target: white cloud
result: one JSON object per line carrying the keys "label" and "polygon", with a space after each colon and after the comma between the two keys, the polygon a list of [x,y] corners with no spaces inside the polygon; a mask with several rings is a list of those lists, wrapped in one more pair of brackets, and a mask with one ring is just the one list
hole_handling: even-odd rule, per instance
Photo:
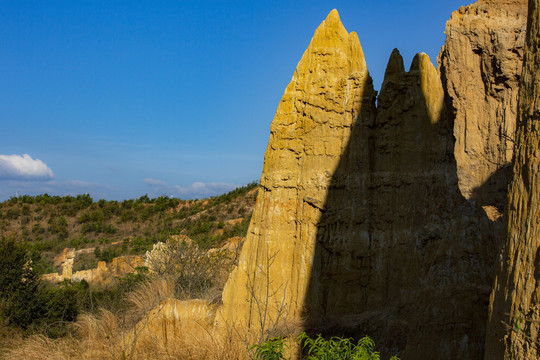
{"label": "white cloud", "polygon": [[45,180],[54,178],[54,173],[44,162],[38,159],[33,159],[28,153],[23,155],[0,155],[0,179],[36,180]]}
{"label": "white cloud", "polygon": [[143,182],[151,187],[152,187],[152,194],[148,194],[152,197],[155,197],[163,195],[173,196],[183,198],[204,198],[222,194],[232,190],[238,187],[238,185],[234,184],[219,182],[212,182],[208,183],[198,182],[194,182],[189,186],[185,187],[177,185],[170,185],[161,180],[149,178],[145,178]]}

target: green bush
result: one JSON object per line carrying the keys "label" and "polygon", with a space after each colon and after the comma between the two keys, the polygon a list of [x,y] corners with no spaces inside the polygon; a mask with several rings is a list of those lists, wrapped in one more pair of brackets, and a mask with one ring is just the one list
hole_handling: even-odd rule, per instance
{"label": "green bush", "polygon": [[285,359],[284,355],[285,349],[289,348],[285,343],[283,338],[279,337],[280,338],[272,338],[260,345],[252,345],[249,349],[250,351],[254,351],[254,360],[280,360]]}
{"label": "green bush", "polygon": [[[123,278],[119,278],[115,286],[101,289],[91,288],[86,281],[75,283],[66,281],[55,285],[40,281],[42,261],[35,251],[25,244],[10,238],[0,238],[0,304],[0,324],[30,332],[38,332],[50,337],[58,337],[66,334],[71,323],[75,321],[78,314],[82,311],[93,312],[102,307],[115,311],[126,308],[125,294],[132,290],[148,276],[144,268],[138,268],[136,274],[130,274]],[[104,250],[105,255],[109,256],[108,251]]]}
{"label": "green bush", "polygon": [[56,286],[47,285],[40,287],[37,293],[37,301],[39,305],[39,317],[34,320],[34,327],[38,328],[47,335],[51,337],[58,337],[66,334],[68,324],[75,321],[79,311],[77,297],[77,288],[67,281]]}
{"label": "green bush", "polygon": [[[380,360],[380,354],[374,350],[375,342],[366,335],[355,344],[351,338],[333,337],[327,340],[320,335],[313,339],[304,332],[297,338],[304,351],[304,359],[309,360]],[[249,348],[253,353],[253,360],[285,360],[284,353],[287,347],[284,338],[272,338],[259,345],[254,345]],[[395,355],[389,360],[399,360]]]}
{"label": "green bush", "polygon": [[66,322],[74,321],[77,315],[77,306],[72,291],[65,287],[51,287],[41,286],[39,273],[36,269],[40,268],[41,259],[37,256],[31,254],[28,247],[11,239],[0,239],[0,246],[0,287],[0,315],[8,325],[18,327],[24,330],[31,328],[41,328],[46,333],[53,336],[59,334],[60,329],[65,327]]}
{"label": "green bush", "polygon": [[20,215],[20,211],[17,209],[16,209],[10,208],[12,209],[8,209],[7,213],[5,214],[5,218],[10,220],[14,220],[18,218]]}
{"label": "green bush", "polygon": [[118,255],[116,249],[112,248],[106,248],[102,251],[97,245],[94,250],[94,254],[96,258],[100,261],[104,261],[108,263],[112,262],[113,258],[117,257]]}
{"label": "green bush", "polygon": [[24,329],[34,322],[39,306],[37,295],[39,283],[39,275],[32,266],[33,261],[28,248],[12,239],[2,238],[0,242],[0,278],[0,315],[7,323],[11,325],[15,324]]}
{"label": "green bush", "polygon": [[[299,338],[303,349],[307,350],[307,360],[325,359],[332,360],[350,359],[353,360],[379,360],[380,358],[379,353],[374,350],[375,343],[372,339],[366,336],[360,339],[356,345],[351,338],[347,338],[333,337],[327,340],[323,338],[320,334],[314,340],[304,333],[302,333]],[[395,356],[391,359],[397,359]]]}

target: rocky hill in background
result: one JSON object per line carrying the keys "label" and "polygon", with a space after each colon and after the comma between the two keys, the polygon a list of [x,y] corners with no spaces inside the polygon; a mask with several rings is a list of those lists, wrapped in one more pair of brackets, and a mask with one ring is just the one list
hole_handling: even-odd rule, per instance
{"label": "rocky hill in background", "polygon": [[142,255],[159,241],[165,242],[171,235],[187,235],[203,248],[220,247],[230,238],[245,235],[250,220],[258,190],[257,183],[252,183],[228,193],[208,199],[196,200],[181,200],[164,196],[153,199],[143,196],[138,199],[119,201],[93,200],[89,195],[67,196],[62,197],[45,195],[16,197],[0,203],[0,237],[18,239],[29,245],[32,251],[41,254],[42,261],[39,265],[43,273],[61,272],[66,248],[72,249],[77,256],[73,256],[73,271],[96,269],[98,261],[112,262],[113,258],[124,255]]}

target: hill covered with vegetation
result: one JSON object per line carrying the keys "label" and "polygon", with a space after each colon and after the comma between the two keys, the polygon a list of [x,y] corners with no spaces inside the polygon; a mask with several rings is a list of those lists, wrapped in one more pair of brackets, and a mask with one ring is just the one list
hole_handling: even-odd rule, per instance
{"label": "hill covered with vegetation", "polygon": [[54,258],[65,248],[85,249],[90,247],[95,250],[78,256],[74,265],[74,270],[81,270],[95,267],[98,260],[111,261],[113,257],[130,254],[143,254],[159,241],[165,242],[171,235],[187,235],[203,248],[218,247],[228,238],[246,235],[257,194],[258,188],[256,181],[222,195],[202,200],[184,200],[163,196],[151,199],[146,194],[137,199],[118,201],[94,200],[90,195],[64,196],[52,196],[46,195],[14,197],[0,204],[0,238],[13,239],[26,243],[32,253],[40,254],[39,271],[43,273],[60,271],[60,264],[54,264]]}

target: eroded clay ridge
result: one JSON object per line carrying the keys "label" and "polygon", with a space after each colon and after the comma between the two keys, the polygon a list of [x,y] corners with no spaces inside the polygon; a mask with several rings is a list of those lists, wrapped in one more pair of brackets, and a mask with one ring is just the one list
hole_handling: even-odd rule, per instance
{"label": "eroded clay ridge", "polygon": [[[469,100],[485,98],[486,87],[472,88],[460,78],[466,70],[490,86],[499,84],[492,72],[484,72],[480,60],[475,67],[467,67],[476,53],[470,45],[474,29],[497,14],[499,20],[522,16],[508,8],[493,10],[486,4],[477,4],[478,12],[474,5],[455,13],[447,28],[448,40],[442,55],[439,74],[426,54],[417,54],[407,72],[397,49],[391,55],[380,94],[377,99],[357,35],[346,31],[334,9],[319,27],[302,57],[277,109],[266,153],[259,195],[237,269],[231,274],[223,293],[223,305],[216,318],[217,322],[237,328],[268,331],[296,320],[317,331],[362,336],[367,334],[375,338],[384,355],[397,354],[406,359],[478,359],[483,357],[489,296],[500,237],[497,216],[489,218],[473,198],[463,191],[457,150],[454,154],[454,137],[459,128],[459,116],[468,121],[467,102],[459,102],[459,94],[466,93]],[[490,129],[498,121],[511,123],[511,115],[488,111],[483,108],[485,117],[476,120]],[[519,51],[518,36],[515,45],[490,56],[495,59]],[[492,36],[475,39],[478,46],[488,49]],[[505,105],[514,92],[504,90],[497,99]],[[485,32],[494,36],[506,36],[506,27]],[[493,137],[495,148],[507,146],[501,138]],[[470,188],[489,193],[481,182]],[[512,59],[518,69],[519,56]],[[504,106],[492,101],[489,106]],[[465,15],[474,11],[474,19]],[[479,96],[469,92],[482,91]],[[499,167],[488,169],[497,172]]]}
{"label": "eroded clay ridge", "polygon": [[485,359],[538,359],[540,355],[538,336],[540,329],[540,287],[538,283],[540,276],[540,209],[539,205],[540,195],[540,60],[540,0],[530,0],[525,55],[519,101],[518,124],[516,134],[516,151],[513,164],[513,177],[508,192],[505,247],[499,263],[499,271],[496,278],[490,310]]}

